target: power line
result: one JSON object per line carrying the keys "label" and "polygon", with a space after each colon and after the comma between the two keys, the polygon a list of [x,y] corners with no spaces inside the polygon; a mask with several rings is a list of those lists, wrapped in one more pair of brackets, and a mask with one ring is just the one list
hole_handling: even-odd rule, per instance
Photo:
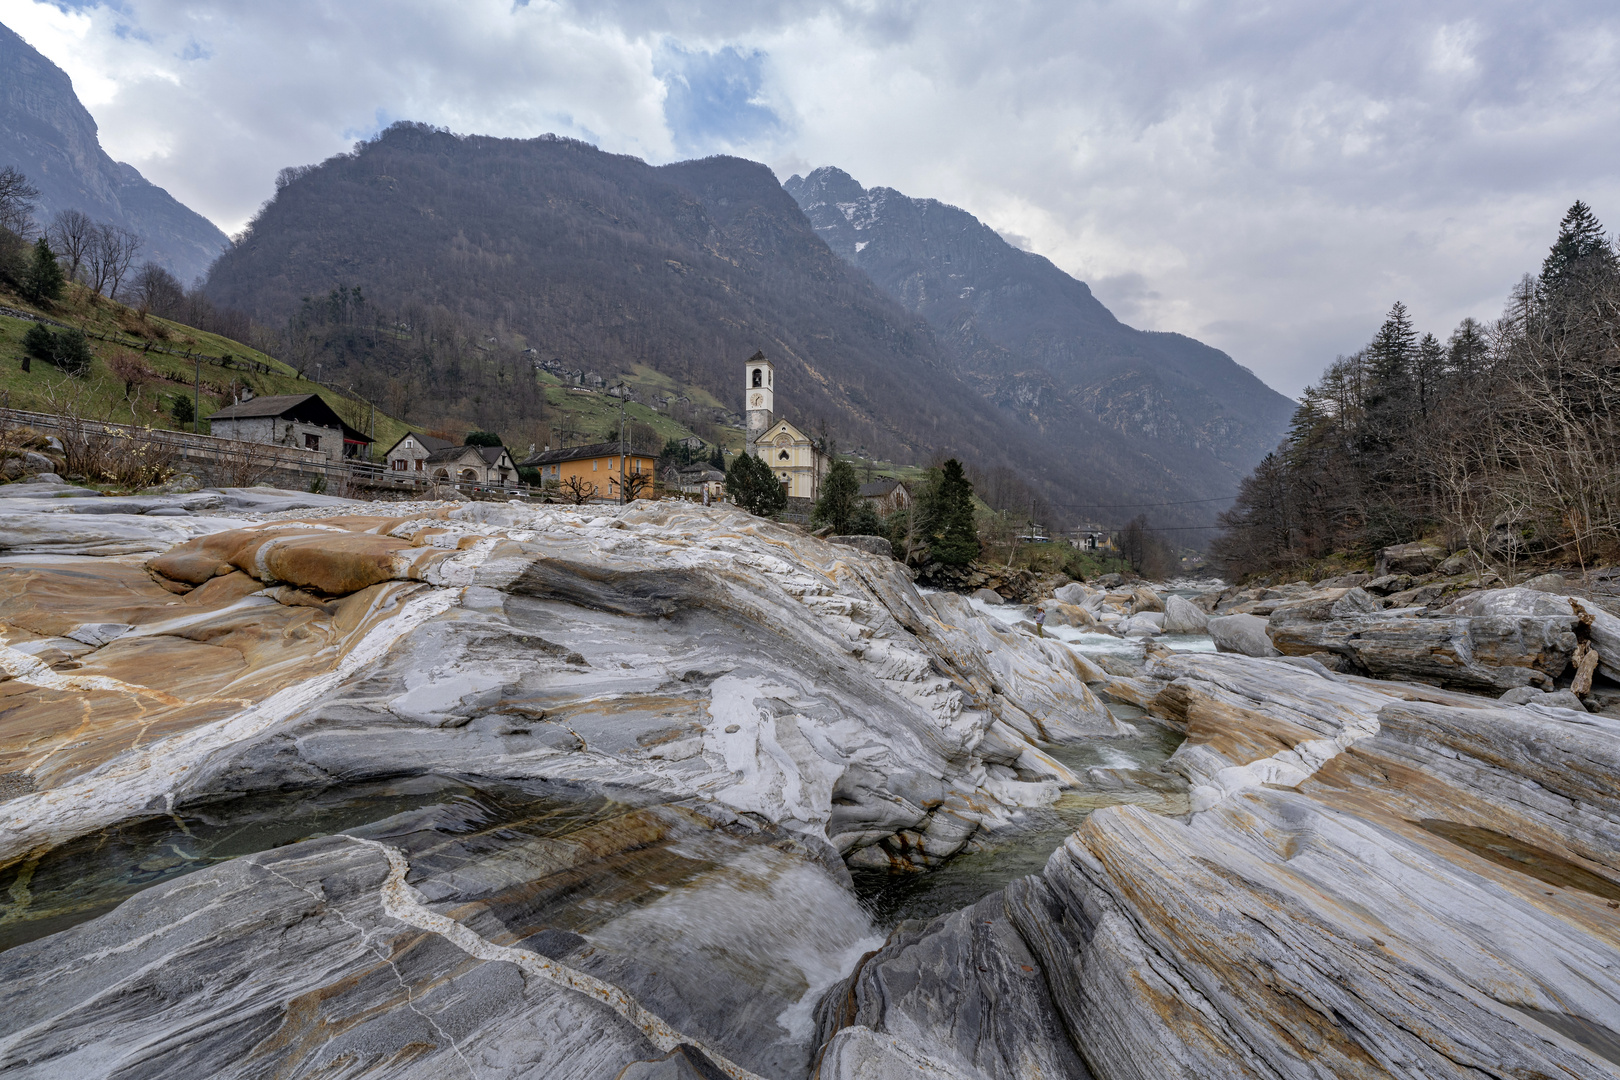
{"label": "power line", "polygon": [[1055,503],[1050,505],[1071,508],[1107,509],[1116,508],[1142,508],[1189,505],[1232,500],[1236,498],[1236,494],[1227,496],[1203,499],[1174,502],[1114,504],[1093,504]]}

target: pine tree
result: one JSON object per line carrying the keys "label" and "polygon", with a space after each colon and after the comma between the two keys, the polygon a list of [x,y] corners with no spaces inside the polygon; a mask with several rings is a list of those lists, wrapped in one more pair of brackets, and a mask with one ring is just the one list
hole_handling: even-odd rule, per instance
{"label": "pine tree", "polygon": [[859,480],[854,469],[848,462],[835,459],[821,485],[821,494],[812,512],[812,524],[818,526],[831,526],[834,534],[847,535],[859,501]]}
{"label": "pine tree", "polygon": [[919,495],[916,509],[917,525],[928,545],[928,560],[950,565],[964,565],[973,561],[980,554],[972,500],[973,489],[958,460],[950,458],[939,470],[933,470]]}
{"label": "pine tree", "polygon": [[1473,379],[1483,372],[1487,363],[1488,345],[1483,328],[1475,319],[1469,317],[1462,320],[1447,342],[1447,374],[1450,379]]}
{"label": "pine tree", "polygon": [[751,454],[744,453],[735,457],[727,474],[725,488],[728,495],[738,506],[758,516],[770,516],[779,511],[786,505],[786,491],[768,465]]}
{"label": "pine tree", "polygon": [[1446,349],[1432,333],[1425,333],[1418,344],[1412,371],[1416,407],[1421,418],[1427,419],[1438,398],[1446,367]]}
{"label": "pine tree", "polygon": [[1367,350],[1369,366],[1369,397],[1373,398],[1399,391],[1409,383],[1417,348],[1417,335],[1403,302],[1397,301]]}
{"label": "pine tree", "polygon": [[42,237],[35,242],[31,263],[23,279],[22,292],[27,298],[35,303],[51,302],[60,298],[65,284],[64,275],[46,239]]}
{"label": "pine tree", "polygon": [[716,469],[723,472],[726,471],[726,467],[723,448],[718,444],[713,447],[713,452],[709,459],[709,463]]}
{"label": "pine tree", "polygon": [[1612,273],[1616,270],[1616,257],[1605,236],[1602,225],[1584,202],[1577,200],[1562,219],[1557,238],[1543,264],[1540,281],[1544,295],[1556,293],[1572,282],[1605,272]]}

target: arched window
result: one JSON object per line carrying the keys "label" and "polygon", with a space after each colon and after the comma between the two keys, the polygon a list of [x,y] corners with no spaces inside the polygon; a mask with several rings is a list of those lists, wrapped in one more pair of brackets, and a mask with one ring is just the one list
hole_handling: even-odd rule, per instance
{"label": "arched window", "polygon": [[783,461],[790,460],[790,454],[788,450],[784,449],[779,451],[778,455],[778,459]]}
{"label": "arched window", "polygon": [[753,370],[752,383],[752,387],[759,388],[763,386],[763,376],[762,369],[757,368]]}

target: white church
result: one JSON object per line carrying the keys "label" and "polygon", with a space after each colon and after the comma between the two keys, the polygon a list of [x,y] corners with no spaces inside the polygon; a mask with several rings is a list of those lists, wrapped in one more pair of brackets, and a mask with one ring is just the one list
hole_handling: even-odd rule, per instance
{"label": "white church", "polygon": [[774,367],[761,351],[756,353],[745,366],[746,452],[754,455],[771,467],[790,498],[814,500],[819,497],[820,483],[831,464],[811,439],[786,420],[774,419]]}

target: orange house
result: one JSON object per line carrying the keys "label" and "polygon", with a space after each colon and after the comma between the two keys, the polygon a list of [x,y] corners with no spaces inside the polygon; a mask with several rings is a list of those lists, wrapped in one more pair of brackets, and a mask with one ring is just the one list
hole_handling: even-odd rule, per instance
{"label": "orange house", "polygon": [[607,442],[546,451],[519,464],[522,468],[532,467],[539,471],[544,484],[570,490],[577,488],[587,500],[619,502],[621,494],[621,471],[631,498],[654,498],[654,478],[655,456],[649,453],[624,450],[619,442]]}

